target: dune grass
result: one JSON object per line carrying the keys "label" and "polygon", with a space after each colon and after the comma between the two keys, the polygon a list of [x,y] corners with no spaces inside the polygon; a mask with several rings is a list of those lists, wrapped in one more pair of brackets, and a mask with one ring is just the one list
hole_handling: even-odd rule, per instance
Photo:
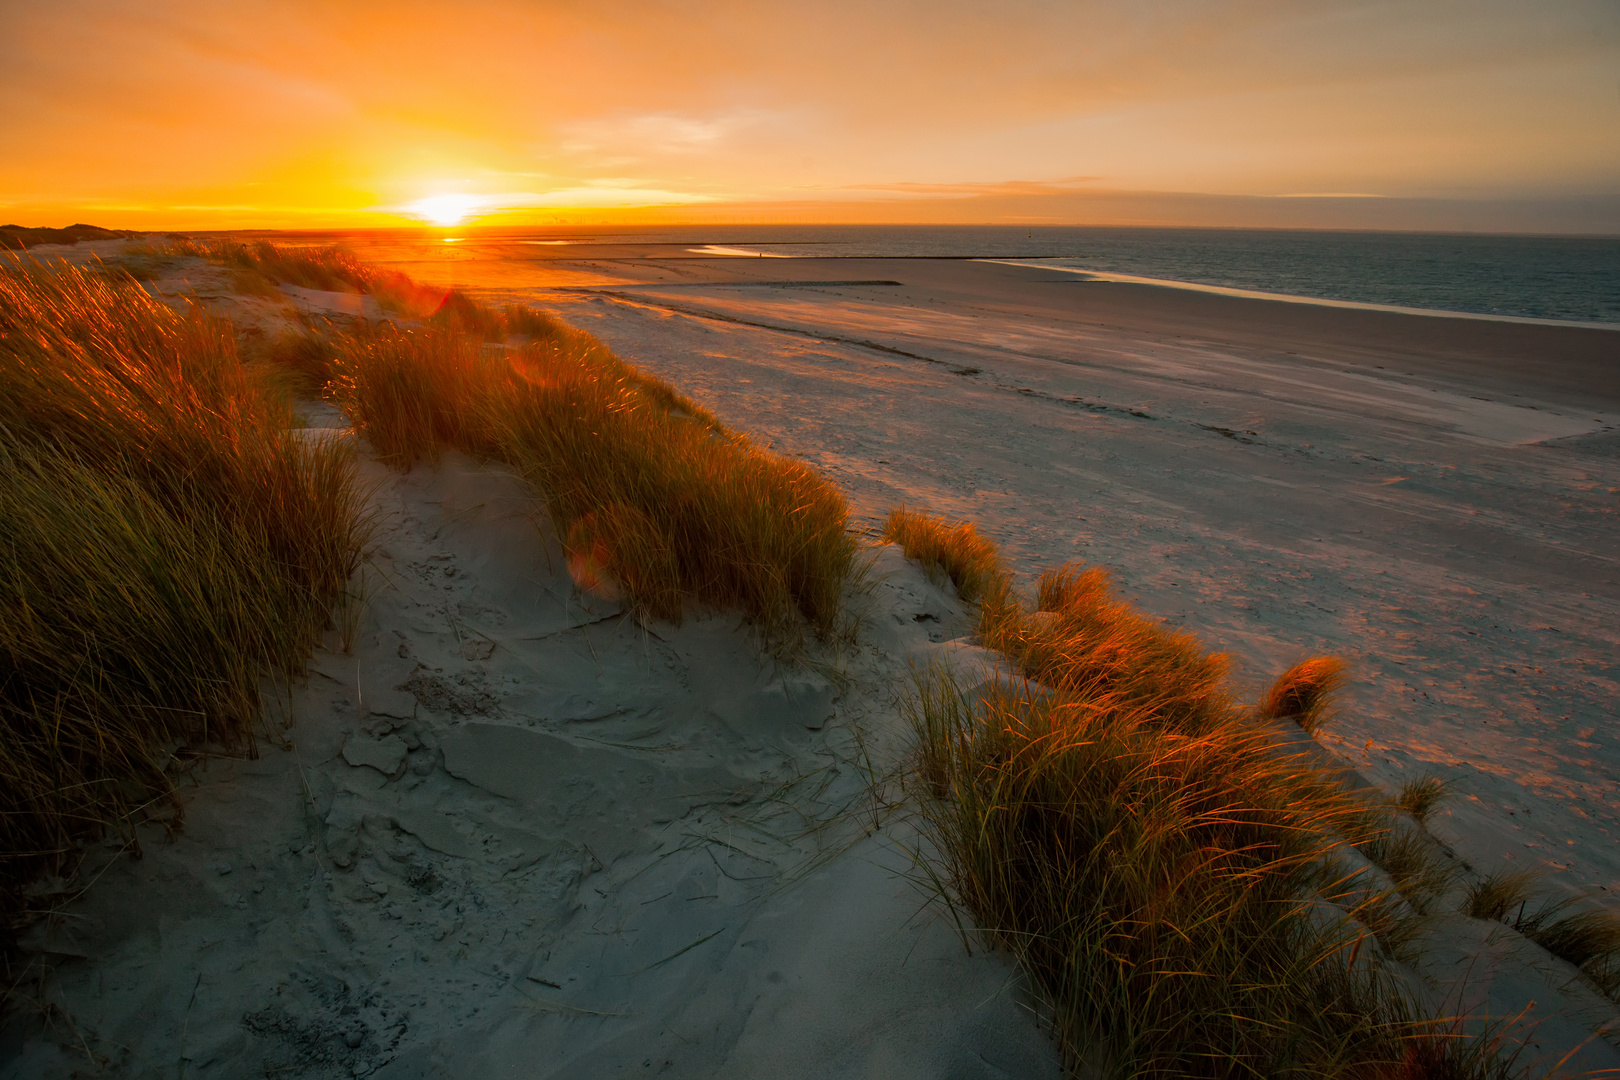
{"label": "dune grass", "polygon": [[888,514],[882,534],[883,541],[900,545],[908,557],[921,564],[927,572],[944,574],[954,585],[960,598],[968,603],[979,600],[990,586],[1004,576],[1005,572],[994,545],[980,535],[972,523],[950,523],[901,506],[894,508]]}
{"label": "dune grass", "polygon": [[400,319],[305,331],[271,343],[266,355],[294,371],[305,386],[319,382],[386,462],[401,470],[453,448],[510,464],[541,493],[579,585],[599,594],[625,600],[647,615],[679,622],[688,603],[744,612],[781,640],[791,639],[803,625],[820,634],[843,633],[843,596],[859,554],[844,495],[808,466],[757,447],[670,386],[627,365],[598,340],[541,312],[513,304],[497,311],[457,293],[419,285],[403,275],[368,268],[339,250],[213,243],[186,250],[275,282],[370,293]]}
{"label": "dune grass", "polygon": [[207,241],[180,237],[152,250],[152,256],[196,256],[234,270],[233,283],[237,290],[252,295],[272,295],[279,284],[318,290],[371,295],[384,312],[489,342],[559,337],[577,333],[549,315],[518,304],[496,309],[476,302],[459,291],[419,283],[404,273],[367,265],[351,252],[336,246],[294,246],[263,241],[248,243],[225,239]]}
{"label": "dune grass", "polygon": [[1327,721],[1330,702],[1348,679],[1348,669],[1342,660],[1329,656],[1306,658],[1293,665],[1278,678],[1263,697],[1259,707],[1260,715],[1268,719],[1292,719],[1308,732],[1314,732]]}
{"label": "dune grass", "polygon": [[298,671],[356,563],[364,535],[348,446],[301,436],[285,401],[265,386],[238,355],[230,325],[195,312],[178,315],[132,283],[69,268],[17,263],[0,270],[0,660],[0,898],[9,926],[22,905],[21,888],[40,874],[70,870],[76,845],[109,825],[133,838],[133,824],[160,805],[177,816],[180,806],[168,771],[175,756],[208,747],[250,749],[261,712],[261,680]]}
{"label": "dune grass", "polygon": [[485,411],[502,455],[545,495],[548,511],[574,559],[589,551],[632,600],[655,616],[678,621],[684,597],[716,608],[741,610],[777,632],[787,631],[799,616],[820,634],[838,632],[844,591],[854,568],[859,544],[849,530],[847,503],[839,490],[806,465],[759,448],[742,435],[730,433],[673,391],[592,350],[530,348],[510,356],[506,385]]}
{"label": "dune grass", "polygon": [[[1041,576],[1032,605],[1021,598],[1005,570],[982,586],[978,636],[1007,657],[1008,674],[969,695],[940,669],[922,673],[912,708],[923,815],[943,869],[942,889],[1029,973],[1072,1068],[1108,1076],[1283,1076],[1482,1077],[1514,1074],[1514,1053],[1498,1041],[1462,1038],[1459,1027],[1423,1018],[1388,973],[1383,949],[1409,943],[1414,907],[1437,896],[1430,853],[1412,828],[1397,828],[1386,802],[1315,766],[1273,728],[1274,717],[1324,714],[1343,667],[1319,661],[1279,682],[1294,699],[1247,707],[1228,690],[1226,660],[1113,597],[1102,571],[1069,565]],[[1351,846],[1394,865],[1411,898],[1345,868]],[[922,536],[925,556],[958,527],[909,516],[900,540]],[[978,565],[999,565],[994,551],[973,545]]]}
{"label": "dune grass", "polygon": [[451,447],[508,462],[541,493],[579,584],[606,596],[621,596],[650,616],[679,622],[687,602],[747,613],[772,631],[785,632],[800,619],[822,634],[837,630],[843,594],[858,552],[843,494],[807,466],[756,447],[666,385],[629,367],[591,337],[570,330],[508,349],[488,350],[474,336],[446,328],[400,329],[385,325],[350,339],[336,361],[330,392],[386,461],[402,469]]}
{"label": "dune grass", "polygon": [[1473,918],[1502,922],[1531,939],[1547,951],[1576,966],[1602,993],[1620,999],[1620,916],[1607,909],[1582,905],[1575,898],[1543,899],[1532,906],[1531,899],[1539,875],[1529,870],[1506,870],[1486,875],[1469,885],[1463,911]]}
{"label": "dune grass", "polygon": [[1404,783],[1395,801],[1396,806],[1409,814],[1420,824],[1425,824],[1435,808],[1450,794],[1450,784],[1434,775],[1425,775]]}

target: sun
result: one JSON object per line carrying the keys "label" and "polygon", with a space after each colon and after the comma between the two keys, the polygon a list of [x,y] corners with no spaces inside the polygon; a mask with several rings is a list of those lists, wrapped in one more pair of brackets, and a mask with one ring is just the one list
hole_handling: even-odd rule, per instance
{"label": "sun", "polygon": [[480,206],[480,201],[476,196],[457,194],[446,194],[421,199],[404,207],[405,211],[431,224],[446,227],[459,224]]}

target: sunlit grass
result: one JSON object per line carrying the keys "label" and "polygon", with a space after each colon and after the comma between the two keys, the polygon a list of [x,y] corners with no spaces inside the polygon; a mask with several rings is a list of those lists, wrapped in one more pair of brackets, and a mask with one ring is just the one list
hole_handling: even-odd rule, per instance
{"label": "sunlit grass", "polygon": [[1408,813],[1421,824],[1425,824],[1433,811],[1450,793],[1449,784],[1434,775],[1426,775],[1404,783],[1395,801],[1396,806]]}
{"label": "sunlit grass", "polygon": [[803,624],[822,634],[840,631],[844,596],[859,549],[843,494],[808,466],[755,446],[667,384],[635,370],[594,338],[542,313],[515,304],[499,310],[361,264],[337,249],[290,249],[269,245],[210,244],[186,250],[268,279],[313,288],[358,290],[373,295],[399,319],[295,334],[271,344],[267,355],[297,372],[307,386],[319,381],[386,463],[403,470],[452,448],[505,461],[540,492],[581,588],[627,601],[649,616],[678,621],[689,604],[744,612],[780,638]]}
{"label": "sunlit grass", "polygon": [[992,584],[1005,573],[993,544],[981,536],[972,523],[951,523],[902,507],[896,507],[889,512],[882,535],[884,541],[897,544],[927,571],[942,574],[953,583],[960,598],[968,602],[977,601]]}
{"label": "sunlit grass", "polygon": [[265,242],[245,243],[232,240],[200,240],[179,237],[135,257],[141,266],[157,259],[190,256],[203,258],[233,270],[233,288],[249,295],[274,295],[279,284],[332,292],[347,292],[372,296],[384,312],[490,342],[561,337],[579,334],[550,316],[518,304],[496,309],[478,303],[459,291],[418,283],[404,273],[367,265],[349,251],[334,246],[295,246]]}
{"label": "sunlit grass", "polygon": [[1330,702],[1348,678],[1348,667],[1337,657],[1324,656],[1305,659],[1293,665],[1278,678],[1264,696],[1259,707],[1260,715],[1270,719],[1291,719],[1307,731],[1314,732],[1327,721]]}
{"label": "sunlit grass", "polygon": [[[1279,683],[1292,698],[1248,707],[1227,688],[1227,661],[1114,597],[1102,570],[1069,565],[1041,575],[1033,605],[1022,598],[993,550],[975,544],[976,563],[1000,568],[981,588],[979,638],[1006,657],[1008,676],[968,693],[942,669],[922,673],[912,705],[921,803],[944,871],[941,885],[997,945],[1017,957],[1049,1011],[1071,1067],[1108,1076],[1507,1076],[1514,1072],[1514,1055],[1500,1039],[1464,1039],[1456,1026],[1424,1020],[1388,973],[1383,948],[1407,953],[1420,924],[1419,909],[1436,901],[1450,879],[1427,835],[1396,822],[1384,800],[1315,765],[1270,724],[1271,717],[1324,716],[1343,669],[1325,659]],[[961,529],[907,512],[906,553],[939,563],[937,538]],[[1352,847],[1386,865],[1397,892],[1345,867]]]}
{"label": "sunlit grass", "polygon": [[687,602],[742,611],[774,630],[785,630],[799,617],[821,633],[835,630],[857,551],[843,494],[807,466],[756,447],[666,385],[636,372],[588,336],[572,332],[502,350],[486,350],[473,335],[431,327],[411,331],[384,327],[353,337],[335,360],[330,392],[386,461],[402,469],[451,447],[506,461],[540,492],[582,587],[625,598],[651,616],[679,621]]}
{"label": "sunlit grass", "polygon": [[40,873],[70,870],[76,844],[109,824],[128,834],[145,809],[161,802],[180,809],[167,769],[175,755],[206,746],[249,747],[261,712],[261,679],[296,673],[327,621],[329,606],[354,567],[364,535],[347,445],[300,436],[287,403],[241,362],[229,324],[197,313],[178,315],[126,279],[22,263],[0,271],[0,623],[0,877],[0,899],[15,916],[23,884]]}

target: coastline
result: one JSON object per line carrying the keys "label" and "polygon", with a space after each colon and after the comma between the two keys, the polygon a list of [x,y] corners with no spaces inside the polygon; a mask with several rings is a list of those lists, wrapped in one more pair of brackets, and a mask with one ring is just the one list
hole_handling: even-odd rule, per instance
{"label": "coastline", "polygon": [[[971,312],[1100,340],[1111,351],[1123,343],[1144,350],[1191,340],[1244,356],[1298,355],[1314,362],[1337,364],[1389,378],[1414,378],[1462,392],[1548,402],[1575,410],[1620,411],[1620,342],[1612,330],[1576,325],[1417,314],[1228,295],[1165,286],[1088,279],[1082,275],[974,260],[797,257],[790,260],[671,255],[667,246],[622,244],[540,249],[505,243],[462,243],[447,251],[425,244],[378,243],[358,250],[419,277],[487,293],[516,297],[573,289],[675,290],[693,299],[706,288],[718,288],[728,310],[744,310],[736,289],[770,287],[779,298],[832,281],[840,299],[933,312]],[[860,281],[893,281],[899,285],[862,287]]]}
{"label": "coastline", "polygon": [[1049,261],[985,258],[977,261],[1052,270],[1083,275],[1089,280],[1155,286],[1241,298],[1420,316],[1548,326],[1620,331],[1620,323],[1580,320],[1543,318],[1353,301],[1308,295],[1256,290],[1056,265]]}
{"label": "coastline", "polygon": [[[1533,857],[1572,887],[1620,891],[1620,811],[1606,795],[1620,785],[1620,752],[1602,736],[1619,673],[1620,584],[1613,494],[1620,489],[1620,374],[1608,331],[1336,309],[1112,283],[1052,284],[1052,275],[1015,267],[878,260],[794,260],[791,275],[748,259],[676,266],[628,253],[584,269],[616,274],[616,283],[524,291],[784,450],[822,465],[867,516],[909,500],[979,522],[1027,574],[1076,556],[1114,568],[1131,598],[1234,654],[1256,682],[1306,651],[1347,652],[1360,673],[1332,741],[1388,783],[1430,769],[1475,789],[1450,812],[1469,819],[1481,866]],[[1521,809],[1546,804],[1529,836]],[[895,279],[899,286],[816,283]]]}
{"label": "coastline", "polygon": [[[376,568],[387,581],[362,619],[352,658],[332,645],[294,701],[293,746],[250,763],[216,759],[199,775],[187,831],[137,864],[97,849],[88,868],[107,875],[71,918],[35,936],[43,954],[117,957],[64,969],[52,992],[101,1036],[169,1049],[177,1032],[193,1068],[271,1052],[405,1078],[472,1062],[498,1071],[547,1047],[554,1076],[634,1066],[649,1047],[697,1075],[758,1075],[901,1054],[924,1076],[962,1060],[996,1061],[1022,1075],[1056,1070],[1018,982],[997,954],[968,954],[907,875],[910,826],[876,819],[906,741],[892,698],[912,662],[968,656],[969,611],[887,550],[865,640],[837,681],[776,666],[730,618],[647,627],[571,590],[553,540],[540,549],[512,476],[454,453],[402,476],[365,466],[384,525]],[[1125,598],[1233,656],[1244,694],[1308,652],[1346,654],[1355,674],[1323,745],[1386,790],[1432,774],[1454,792],[1429,825],[1473,873],[1536,867],[1552,896],[1620,893],[1619,755],[1608,738],[1620,620],[1612,498],[1620,489],[1620,408],[1571,388],[1603,366],[1588,334],[1570,328],[1465,324],[1067,279],[1016,266],[891,260],[674,260],[634,247],[514,258],[499,246],[394,247],[389,265],[490,301],[546,307],[772,449],[809,461],[840,485],[865,523],[903,502],[979,522],[1024,579],[1072,558],[1109,569]],[[1620,1064],[1613,1036],[1586,1042],[1609,1003],[1495,923],[1451,914],[1426,947],[1423,975],[1447,1009],[1539,1021],[1537,1042],[1592,1068]],[[354,295],[283,287],[275,297],[233,297],[221,271],[167,282],[246,322],[352,308]],[[563,751],[577,756],[581,786],[534,782]],[[651,802],[620,790],[626,768],[651,775]],[[141,1004],[149,984],[167,988],[157,1022]],[[252,978],[224,962],[251,949],[261,959]],[[565,842],[581,821],[591,838],[585,857]],[[315,427],[342,427],[344,417],[317,409]],[[637,817],[667,795],[677,810]]]}

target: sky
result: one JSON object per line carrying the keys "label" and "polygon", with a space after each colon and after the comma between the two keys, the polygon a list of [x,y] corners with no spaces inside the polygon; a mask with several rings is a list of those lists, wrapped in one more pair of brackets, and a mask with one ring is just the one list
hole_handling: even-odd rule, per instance
{"label": "sky", "polygon": [[381,226],[405,223],[900,222],[1259,225],[1620,233],[1620,0],[1336,0],[1002,0],[998,2],[789,0],[459,0],[452,2],[304,0],[0,0],[0,220],[20,224],[182,229]]}

